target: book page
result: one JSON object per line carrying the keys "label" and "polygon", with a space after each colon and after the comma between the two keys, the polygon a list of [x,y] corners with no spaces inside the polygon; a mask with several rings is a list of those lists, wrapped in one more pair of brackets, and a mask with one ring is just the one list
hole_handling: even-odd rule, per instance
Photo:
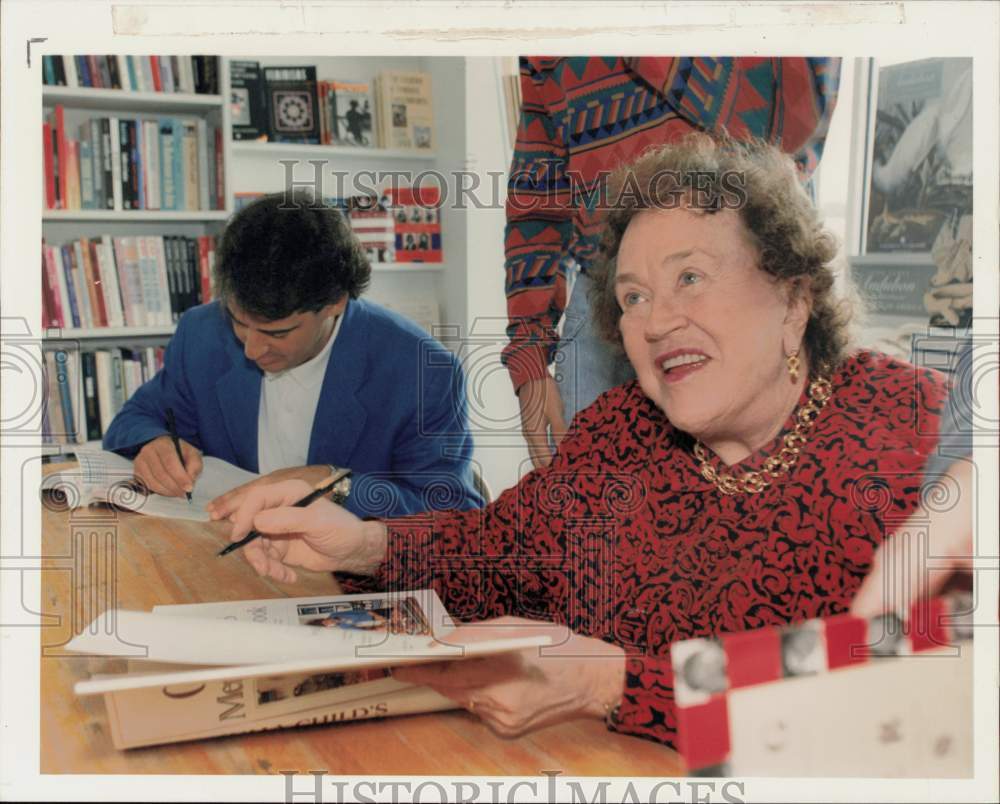
{"label": "book page", "polygon": [[[309,625],[318,620],[330,619],[331,615],[347,612],[369,612],[387,619],[395,631],[404,630],[412,634],[418,630],[441,638],[455,626],[434,590],[428,589],[411,592],[392,592],[268,599],[191,604],[166,604],[153,607],[153,613],[174,616],[185,616],[287,625]],[[343,618],[342,627],[365,627],[369,623],[360,621],[358,613]]]}
{"label": "book page", "polygon": [[[129,673],[121,676],[77,683],[74,688],[78,694],[94,694],[116,690],[234,678],[249,678],[303,673],[315,676],[316,671],[355,671],[431,661],[452,660],[551,644],[548,636],[513,638],[454,645],[430,632],[430,618],[421,605],[429,593],[413,592],[381,597],[382,609],[373,609],[378,596],[346,596],[308,599],[294,604],[297,622],[284,624],[238,619],[232,614],[221,620],[204,616],[172,616],[168,614],[112,610],[99,616],[65,647],[70,651],[92,655],[113,656],[179,665],[202,665],[202,669],[178,668],[176,672]],[[344,608],[348,597],[363,605]]]}
{"label": "book page", "polygon": [[[212,499],[238,486],[256,479],[258,475],[211,456],[203,458],[203,471],[196,481],[190,504],[185,497],[169,497],[155,494],[143,495],[133,483],[134,473],[132,461],[109,451],[80,449],[77,453],[78,467],[48,476],[43,484],[43,491],[63,490],[72,508],[95,501],[107,502],[124,509],[151,516],[206,522],[211,521],[205,507]],[[75,489],[76,499],[72,499],[71,489]]]}

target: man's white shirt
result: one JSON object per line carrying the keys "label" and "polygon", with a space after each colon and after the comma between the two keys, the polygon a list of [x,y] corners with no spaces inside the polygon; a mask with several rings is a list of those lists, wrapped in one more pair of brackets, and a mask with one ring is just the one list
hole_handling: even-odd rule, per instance
{"label": "man's white shirt", "polygon": [[332,332],[322,350],[313,358],[299,366],[276,373],[263,372],[258,422],[258,472],[265,474],[279,469],[306,465],[313,423],[333,344],[339,331],[344,316],[338,316]]}

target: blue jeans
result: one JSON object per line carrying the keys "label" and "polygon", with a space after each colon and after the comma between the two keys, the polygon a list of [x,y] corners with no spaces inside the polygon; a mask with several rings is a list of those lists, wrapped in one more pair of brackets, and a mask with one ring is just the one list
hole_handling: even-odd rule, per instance
{"label": "blue jeans", "polygon": [[563,331],[556,353],[554,363],[555,376],[562,400],[565,419],[568,425],[576,413],[591,404],[601,393],[635,378],[634,370],[626,357],[617,351],[597,334],[592,322],[588,295],[592,281],[583,273],[577,273],[564,314]]}

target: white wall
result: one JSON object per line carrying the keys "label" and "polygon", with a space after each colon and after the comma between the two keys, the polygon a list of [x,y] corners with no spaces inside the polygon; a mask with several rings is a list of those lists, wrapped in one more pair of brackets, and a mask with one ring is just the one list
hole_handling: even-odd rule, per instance
{"label": "white wall", "polygon": [[481,187],[478,194],[486,204],[484,208],[470,207],[467,211],[467,333],[463,351],[470,399],[470,415],[476,442],[475,457],[495,495],[516,483],[520,476],[531,468],[526,447],[520,433],[519,409],[507,371],[500,363],[500,354],[507,341],[505,331],[507,320],[503,264],[504,204],[506,197],[505,179],[513,152],[504,120],[502,86],[499,78],[500,58],[467,58],[466,63],[466,98],[465,121],[467,139],[466,168],[484,177],[488,171],[503,174],[498,180],[499,196],[494,203],[492,188]]}

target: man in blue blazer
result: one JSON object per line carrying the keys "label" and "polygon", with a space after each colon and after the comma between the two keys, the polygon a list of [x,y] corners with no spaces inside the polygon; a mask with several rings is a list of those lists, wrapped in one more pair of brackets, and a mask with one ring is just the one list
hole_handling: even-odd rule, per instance
{"label": "man in blue blazer", "polygon": [[[342,216],[300,191],[265,196],[235,215],[222,237],[215,279],[218,300],[185,312],[167,348],[163,369],[128,400],[104,435],[104,448],[135,459],[134,472],[154,492],[177,497],[192,489],[202,466],[201,454],[217,457],[264,476],[257,483],[298,477],[314,484],[330,475],[332,468],[350,468],[354,474],[344,507],[361,516],[390,517],[432,509],[479,507],[483,501],[473,486],[463,373],[454,355],[403,317],[359,297],[370,281],[370,266]],[[208,508],[214,519],[225,518],[240,505],[247,486],[215,499]],[[184,460],[181,464],[168,431],[168,410],[173,414]]]}

